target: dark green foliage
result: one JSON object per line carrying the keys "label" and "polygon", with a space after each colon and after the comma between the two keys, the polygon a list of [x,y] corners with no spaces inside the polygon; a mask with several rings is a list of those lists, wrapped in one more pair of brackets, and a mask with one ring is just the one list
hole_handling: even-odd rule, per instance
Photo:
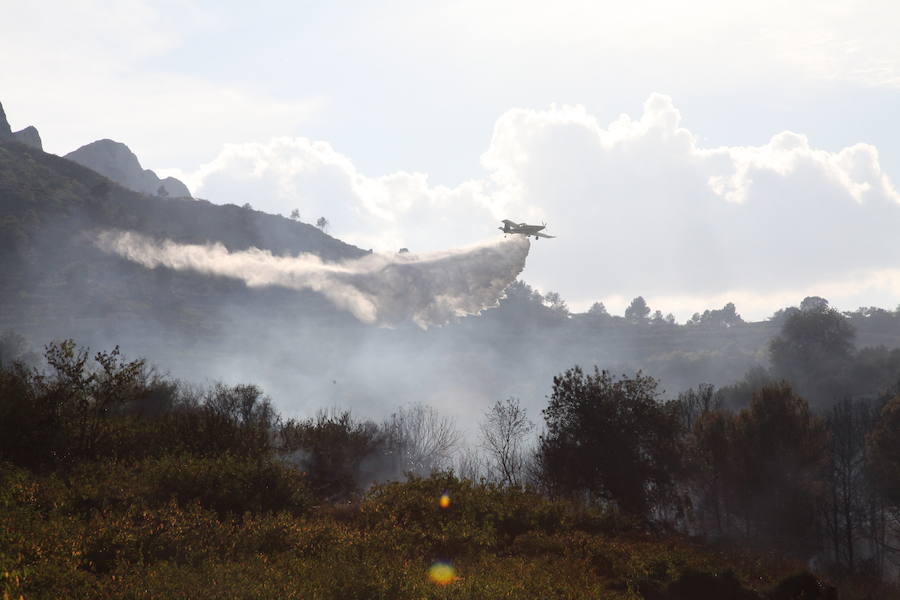
{"label": "dark green foliage", "polygon": [[111,352],[98,352],[90,363],[87,350],[77,348],[72,340],[47,346],[45,357],[51,371],[49,375],[19,366],[0,371],[0,415],[4,416],[0,433],[0,459],[11,460],[32,467],[96,457],[108,443],[110,436],[109,419],[119,412],[147,379],[143,361],[125,362],[117,347]]}
{"label": "dark green foliage", "polygon": [[34,384],[34,375],[21,366],[0,370],[0,460],[28,467],[35,468],[50,464],[55,460],[59,451],[65,444],[65,434],[63,424],[59,415],[49,399],[38,393]]}
{"label": "dark green foliage", "polygon": [[866,474],[868,458],[864,441],[875,425],[878,415],[877,407],[871,402],[846,399],[834,405],[826,418],[830,435],[827,447],[827,490],[824,496],[824,508],[823,529],[829,539],[834,565],[833,569],[855,574],[865,568],[866,559],[875,559],[879,554],[875,540],[879,539],[881,530],[877,508],[880,503],[873,481]]}
{"label": "dark green foliage", "polygon": [[[479,484],[459,479],[448,473],[425,478],[412,477],[406,481],[377,485],[367,493],[360,509],[367,529],[387,526],[398,529],[397,534],[403,536],[411,548],[426,549],[435,556],[458,556],[482,552],[533,551],[535,544],[554,548],[552,541],[536,542],[536,537],[575,530],[576,514],[533,491],[509,488],[487,483]],[[444,492],[451,498],[449,507],[441,508],[439,501]],[[382,520],[384,513],[396,515],[388,525]],[[601,517],[600,511],[594,510],[597,517]]]}
{"label": "dark green foliage", "polygon": [[737,314],[735,305],[729,301],[722,309],[706,310],[701,314],[696,312],[691,319],[686,324],[692,326],[698,326],[712,328],[729,328],[744,324],[743,320],[739,314]]}
{"label": "dark green foliage", "polygon": [[188,455],[169,455],[147,461],[136,467],[146,480],[148,487],[148,501],[157,506],[171,500],[177,501],[180,506],[186,506],[196,501],[204,508],[215,511],[220,515],[231,514],[239,516],[246,512],[257,513],[285,511],[300,515],[312,503],[303,477],[298,471],[270,457],[262,458],[243,458],[226,454],[215,458],[204,458]]}
{"label": "dark green foliage", "polygon": [[387,469],[389,449],[386,438],[374,423],[355,421],[348,410],[340,413],[321,411],[316,418],[303,421],[288,421],[278,429],[280,449],[286,460],[306,473],[310,485],[318,497],[330,500],[345,499],[358,492],[361,487],[376,480],[377,475],[387,476],[394,473],[377,471]]}
{"label": "dark green foliage", "polygon": [[632,300],[631,304],[627,308],[624,315],[626,320],[633,323],[642,323],[646,322],[650,314],[651,310],[642,296],[638,296]]}
{"label": "dark green foliage", "polygon": [[885,405],[874,429],[869,435],[866,441],[866,445],[870,458],[868,465],[871,476],[882,496],[889,506],[900,509],[900,396],[897,396]]}
{"label": "dark green foliage", "polygon": [[730,385],[721,387],[715,391],[715,402],[722,407],[732,410],[740,410],[749,406],[754,393],[765,386],[779,383],[773,377],[769,371],[761,367],[756,367],[745,373],[742,379]]}
{"label": "dark green foliage", "polygon": [[217,382],[206,395],[203,402],[204,406],[215,414],[221,416],[226,420],[242,427],[255,428],[264,431],[272,430],[276,426],[277,416],[268,398],[264,397],[261,389],[254,385],[240,384],[231,387]]}
{"label": "dark green foliage", "polygon": [[753,539],[760,539],[779,547],[800,550],[815,546],[817,504],[824,491],[827,434],[823,420],[811,414],[808,404],[785,383],[778,385],[766,386],[755,392],[749,407],[736,414],[710,410],[695,423],[693,434],[693,457],[699,484],[701,517],[713,523],[718,531]]}
{"label": "dark green foliage", "polygon": [[547,429],[540,439],[539,457],[543,478],[550,489],[565,494],[586,493],[596,498],[613,502],[624,512],[646,516],[651,508],[672,499],[671,495],[679,468],[679,450],[680,426],[677,408],[674,404],[663,404],[657,400],[656,380],[639,374],[632,378],[615,379],[608,372],[597,370],[587,376],[578,366],[554,378],[552,394],[544,414]]}
{"label": "dark green foliage", "polygon": [[770,355],[773,371],[776,377],[787,379],[793,383],[801,394],[817,402],[831,402],[848,394],[850,390],[846,386],[846,371],[854,351],[854,330],[845,317],[835,310],[828,307],[827,301],[818,298],[819,302],[807,302],[801,310],[795,312],[785,320],[780,334],[770,342]]}
{"label": "dark green foliage", "polygon": [[270,434],[277,418],[269,402],[255,386],[240,385],[232,387],[216,384],[204,393],[197,393],[154,375],[141,360],[127,362],[118,350],[96,353],[92,361],[88,351],[68,340],[47,346],[45,355],[49,373],[17,366],[0,370],[0,458],[30,468],[55,468],[83,461],[104,459],[137,460],[170,452],[203,456],[217,456],[228,453],[244,457],[264,456],[270,451]]}

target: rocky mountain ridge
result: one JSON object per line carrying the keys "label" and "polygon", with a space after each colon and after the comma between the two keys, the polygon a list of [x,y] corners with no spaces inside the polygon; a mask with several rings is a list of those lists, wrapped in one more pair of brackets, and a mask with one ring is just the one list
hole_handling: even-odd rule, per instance
{"label": "rocky mountain ridge", "polygon": [[63,157],[93,170],[130,189],[152,196],[191,197],[191,193],[185,184],[173,177],[159,178],[154,171],[142,167],[137,157],[125,144],[108,139],[102,139],[83,146]]}
{"label": "rocky mountain ridge", "polygon": [[[138,158],[126,144],[108,139],[103,139],[87,144],[68,154],[63,157],[97,172],[124,187],[147,195],[182,198],[192,198],[190,191],[184,183],[173,177],[159,178],[154,171],[142,167]],[[0,106],[0,139],[13,140],[39,150],[43,150],[42,141],[38,129],[31,125],[13,132],[1,103]]]}
{"label": "rocky mountain ridge", "polygon": [[35,127],[30,125],[19,131],[13,132],[5,114],[2,104],[0,104],[0,138],[12,139],[19,142],[37,149],[42,150],[42,141],[38,131]]}

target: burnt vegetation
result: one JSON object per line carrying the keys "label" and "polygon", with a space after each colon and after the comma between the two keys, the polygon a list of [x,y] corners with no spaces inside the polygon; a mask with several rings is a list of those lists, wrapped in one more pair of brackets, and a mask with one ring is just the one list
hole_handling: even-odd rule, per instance
{"label": "burnt vegetation", "polygon": [[[870,351],[855,351],[846,318],[822,304],[791,312],[770,345],[772,367],[719,390],[707,384],[667,399],[651,376],[572,368],[554,377],[539,433],[516,398],[499,401],[485,412],[476,446],[467,449],[452,421],[425,405],[403,406],[381,422],[358,420],[350,411],[324,410],[308,419],[282,419],[261,389],[251,384],[194,386],[159,374],[143,360],[127,360],[118,348],[92,353],[69,340],[47,345],[41,360],[18,335],[5,334],[0,342],[0,464],[2,473],[0,551],[4,591],[12,597],[148,597],[171,594],[211,597],[237,589],[264,598],[303,589],[316,597],[438,597],[454,588],[474,597],[533,597],[534,592],[573,598],[595,593],[624,598],[893,598],[900,505],[900,399],[886,374],[878,394],[868,376],[857,390],[857,372],[872,373]],[[449,588],[434,587],[423,577],[429,563],[451,559],[462,574]],[[202,590],[196,583],[208,572],[216,573],[216,585]],[[815,374],[827,374],[834,387],[820,386]],[[453,502],[442,510],[436,501],[445,492]],[[831,362],[825,373],[808,355]],[[514,579],[503,572],[513,565],[520,570]]]}

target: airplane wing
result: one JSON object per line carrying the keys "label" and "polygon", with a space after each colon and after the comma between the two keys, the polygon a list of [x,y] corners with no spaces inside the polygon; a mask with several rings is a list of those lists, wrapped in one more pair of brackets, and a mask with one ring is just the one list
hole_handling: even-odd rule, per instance
{"label": "airplane wing", "polygon": [[548,235],[540,232],[536,232],[530,235],[533,235],[546,238],[555,238],[555,236]]}

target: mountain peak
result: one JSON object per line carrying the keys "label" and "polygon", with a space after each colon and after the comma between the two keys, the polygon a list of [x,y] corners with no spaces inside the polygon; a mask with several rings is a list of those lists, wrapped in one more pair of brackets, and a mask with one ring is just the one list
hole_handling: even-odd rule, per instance
{"label": "mountain peak", "polygon": [[40,136],[37,129],[33,126],[29,126],[17,132],[12,132],[11,128],[1,103],[0,106],[0,139],[8,138],[38,149],[42,149],[42,144]]}
{"label": "mountain peak", "polygon": [[108,139],[102,139],[81,147],[64,157],[91,169],[128,188],[149,195],[166,195],[176,197],[191,197],[190,191],[180,180],[170,177],[161,179],[151,170],[142,167],[136,155],[123,143]]}
{"label": "mountain peak", "polygon": [[2,103],[0,103],[0,137],[8,137],[12,135],[11,128],[7,120],[6,115],[2,106]]}
{"label": "mountain peak", "polygon": [[42,149],[42,141],[38,131],[34,126],[29,126],[21,130],[12,134],[16,140],[22,143],[38,149]]}

